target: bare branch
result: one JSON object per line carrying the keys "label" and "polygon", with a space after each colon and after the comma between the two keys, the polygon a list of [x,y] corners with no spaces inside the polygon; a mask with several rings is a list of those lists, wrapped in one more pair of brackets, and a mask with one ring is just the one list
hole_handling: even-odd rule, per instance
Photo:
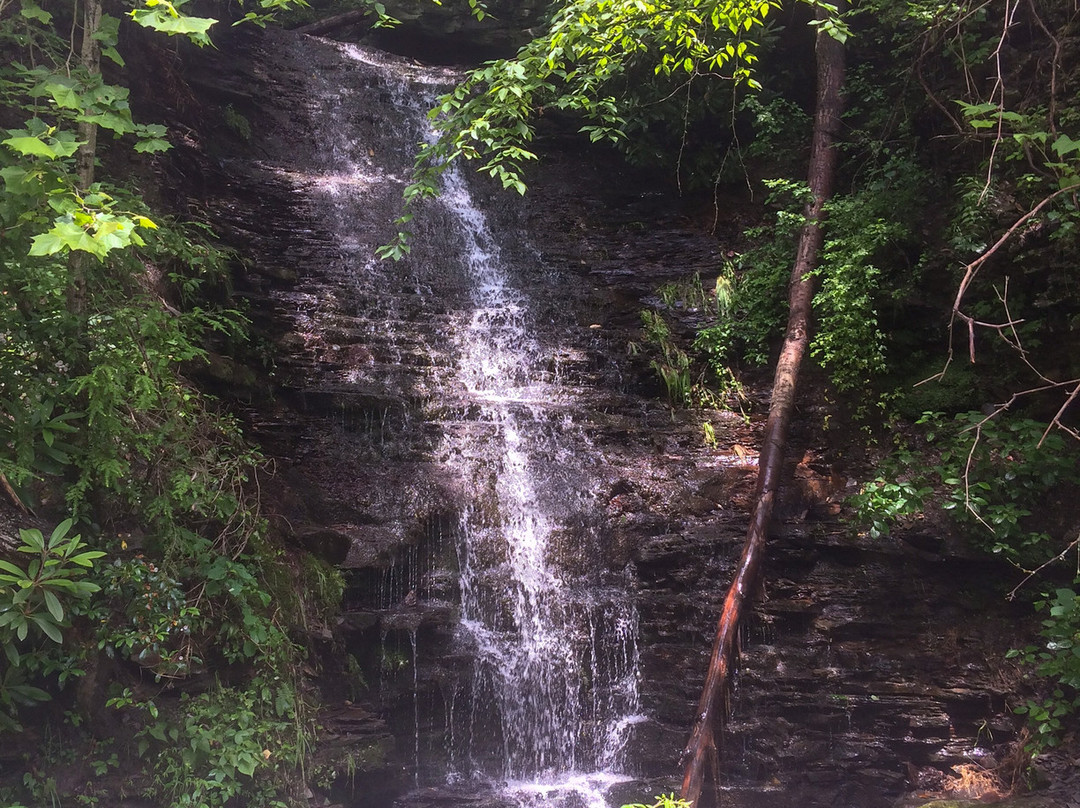
{"label": "bare branch", "polygon": [[1050,78],[1049,103],[1047,115],[1049,130],[1052,134],[1057,135],[1056,122],[1056,116],[1058,84],[1058,69],[1061,59],[1062,46],[1060,41],[1047,26],[1039,15],[1034,0],[1027,0],[1033,18],[1038,26],[1053,44],[1054,52],[1050,62],[1051,73]]}
{"label": "bare branch", "polygon": [[1047,426],[1037,446],[1041,447],[1046,438],[1049,434],[1053,427],[1058,426],[1076,437],[1077,433],[1075,431],[1066,427],[1061,423],[1061,419],[1068,408],[1076,399],[1080,393],[1080,382],[1078,382],[1050,422]]}
{"label": "bare branch", "polygon": [[986,251],[975,260],[965,267],[965,273],[959,287],[954,301],[950,323],[950,327],[959,313],[962,300],[968,288],[981,266],[1015,235],[1017,231],[1040,212],[1052,201],[1062,195],[1080,189],[1080,183],[1076,183],[1057,190],[1047,196],[1021,217]]}
{"label": "bare branch", "polygon": [[997,149],[1003,139],[1004,131],[1004,120],[1001,113],[1004,109],[1005,93],[1001,55],[1008,33],[1014,22],[1016,12],[1019,6],[1019,0],[1012,4],[1006,0],[1005,5],[1001,35],[992,56],[995,66],[995,82],[989,97],[990,102],[994,101],[995,96],[999,96],[998,107],[999,111],[996,135],[988,162],[986,182],[980,196],[980,201],[985,197],[989,190],[992,180]]}
{"label": "bare branch", "polygon": [[1064,560],[1070,551],[1080,546],[1080,535],[1057,555],[1049,559],[1035,569],[1027,572],[1027,574],[1022,581],[1005,596],[1010,601],[1014,599],[1018,591],[1026,585],[1030,580],[1049,566]]}

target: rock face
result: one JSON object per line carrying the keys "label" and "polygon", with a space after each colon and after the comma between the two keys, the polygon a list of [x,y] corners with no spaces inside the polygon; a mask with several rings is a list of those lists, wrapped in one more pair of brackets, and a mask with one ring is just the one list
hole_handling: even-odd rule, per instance
{"label": "rock face", "polygon": [[[250,122],[249,153],[230,157],[194,135],[176,151],[174,166],[203,180],[197,203],[246,261],[238,287],[272,356],[273,398],[254,397],[244,408],[251,434],[274,460],[277,474],[265,487],[274,524],[289,540],[348,569],[351,583],[322,686],[329,704],[351,702],[337,714],[333,744],[354,736],[366,752],[353,790],[336,790],[335,799],[367,808],[411,791],[402,804],[499,802],[484,790],[440,787],[445,771],[458,771],[455,714],[476,651],[460,643],[462,510],[482,482],[466,476],[451,434],[492,428],[488,411],[452,384],[462,312],[469,307],[460,272],[446,266],[442,212],[417,221],[413,257],[392,273],[372,269],[371,248],[388,240],[410,154],[386,139],[385,130],[411,131],[410,98],[452,78],[323,40],[254,31],[188,65],[188,80]],[[545,388],[566,390],[565,401],[544,411],[576,429],[575,450],[552,466],[579,469],[589,484],[575,505],[603,562],[592,579],[597,590],[631,574],[640,710],[626,744],[624,769],[639,779],[614,791],[610,800],[635,801],[675,787],[679,758],[704,675],[715,620],[742,543],[752,494],[759,405],[745,418],[731,413],[670,411],[644,360],[627,357],[626,344],[637,337],[641,300],[666,281],[716,273],[725,246],[657,182],[628,170],[614,157],[552,139],[549,158],[520,203],[482,185],[473,188],[507,258],[529,260],[537,271],[520,281],[547,364],[537,369]],[[742,668],[723,738],[721,794],[732,806],[887,806],[925,769],[986,762],[1014,733],[1001,692],[1015,675],[1002,661],[1019,616],[993,596],[1001,569],[928,551],[900,538],[872,541],[843,532],[832,519],[848,486],[820,438],[821,413],[806,395],[791,461],[793,482],[784,496],[766,567],[767,583],[743,644]],[[701,438],[706,420],[717,436],[712,449]],[[359,199],[364,216],[341,218]]]}
{"label": "rock face", "polygon": [[510,56],[529,39],[527,31],[540,22],[549,4],[546,0],[492,0],[486,3],[487,13],[483,20],[478,20],[465,2],[435,5],[429,0],[390,0],[384,4],[388,14],[400,22],[398,26],[370,31],[364,35],[364,42],[429,62],[442,62],[450,64],[475,64],[486,59]]}

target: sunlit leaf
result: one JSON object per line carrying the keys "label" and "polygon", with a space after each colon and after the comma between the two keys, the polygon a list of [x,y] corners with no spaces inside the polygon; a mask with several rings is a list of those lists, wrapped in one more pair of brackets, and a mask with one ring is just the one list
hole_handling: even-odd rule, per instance
{"label": "sunlit leaf", "polygon": [[55,150],[39,138],[30,136],[7,137],[7,139],[1,142],[17,153],[27,156],[39,156],[48,159],[54,159],[58,156]]}

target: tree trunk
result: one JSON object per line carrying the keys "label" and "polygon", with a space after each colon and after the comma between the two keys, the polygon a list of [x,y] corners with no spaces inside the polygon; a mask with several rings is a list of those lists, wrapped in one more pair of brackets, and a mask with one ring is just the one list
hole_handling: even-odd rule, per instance
{"label": "tree trunk", "polygon": [[[80,58],[80,64],[90,77],[100,76],[101,44],[95,37],[100,28],[102,15],[102,0],[85,0]],[[75,154],[78,189],[81,194],[85,194],[94,181],[97,133],[97,124],[83,121],[78,124],[78,137],[82,143]],[[75,315],[82,315],[86,308],[86,269],[91,256],[81,251],[71,251],[68,262],[70,278],[68,293],[68,308]]]}
{"label": "tree trunk", "polygon": [[[738,629],[746,600],[758,587],[761,562],[783,464],[788,427],[794,404],[798,374],[808,342],[811,306],[816,284],[810,274],[816,266],[823,239],[823,206],[831,193],[836,157],[833,144],[840,129],[844,67],[844,45],[819,29],[816,46],[817,96],[808,178],[812,197],[805,210],[806,221],[800,235],[789,291],[789,316],[784,344],[776,365],[770,409],[760,456],[756,500],[738,570],[724,601],[706,679],[691,735],[683,754],[685,768],[681,798],[695,804],[702,790],[707,760],[718,761],[716,737],[727,708]],[[817,10],[818,20],[824,20],[826,11]]]}

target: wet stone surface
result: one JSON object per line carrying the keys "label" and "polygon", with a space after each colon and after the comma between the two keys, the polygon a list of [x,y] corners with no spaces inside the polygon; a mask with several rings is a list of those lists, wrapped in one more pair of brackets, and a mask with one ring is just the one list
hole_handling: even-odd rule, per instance
{"label": "wet stone surface", "polygon": [[[415,254],[392,275],[374,267],[369,251],[387,239],[411,155],[385,139],[383,130],[409,126],[395,111],[395,93],[420,93],[432,79],[413,76],[392,92],[373,73],[405,66],[372,67],[325,41],[251,32],[225,54],[204,54],[190,67],[191,79],[230,98],[227,84],[244,86],[254,135],[247,158],[217,159],[198,142],[175,157],[199,165],[204,181],[198,202],[248,262],[238,286],[274,359],[263,393],[247,392],[242,414],[277,470],[264,486],[272,522],[290,541],[345,567],[350,577],[346,605],[323,664],[331,760],[355,737],[367,749],[359,786],[328,795],[348,805],[497,805],[501,798],[471,784],[433,785],[456,766],[450,717],[460,705],[473,653],[455,626],[461,611],[459,525],[474,482],[463,478],[448,436],[491,432],[483,406],[460,395],[449,381],[465,298],[454,270],[442,268],[439,215],[418,224]],[[625,768],[636,780],[612,791],[614,804],[677,788],[678,761],[704,676],[716,616],[741,547],[753,494],[760,400],[748,420],[729,413],[669,411],[644,360],[627,358],[626,344],[637,337],[640,303],[665,281],[715,273],[725,240],[708,234],[695,213],[613,159],[558,142],[520,204],[483,185],[475,189],[508,255],[534,255],[542,268],[522,283],[533,302],[537,339],[550,348],[543,383],[564,395],[544,405],[552,421],[569,419],[580,438],[572,462],[588,470],[590,551],[602,554],[608,577],[633,571],[641,719],[630,732]],[[784,494],[765,569],[768,580],[744,635],[741,668],[723,736],[722,798],[735,806],[887,806],[915,785],[916,773],[976,762],[1011,741],[1015,731],[1003,695],[1017,674],[1002,660],[1026,614],[999,599],[1001,568],[943,554],[944,543],[855,537],[835,521],[847,483],[820,437],[820,414],[807,406],[790,453],[792,483]],[[364,218],[334,221],[341,193],[361,198]],[[706,418],[718,434],[716,449],[701,441]],[[325,106],[329,97],[349,106],[342,116]]]}

